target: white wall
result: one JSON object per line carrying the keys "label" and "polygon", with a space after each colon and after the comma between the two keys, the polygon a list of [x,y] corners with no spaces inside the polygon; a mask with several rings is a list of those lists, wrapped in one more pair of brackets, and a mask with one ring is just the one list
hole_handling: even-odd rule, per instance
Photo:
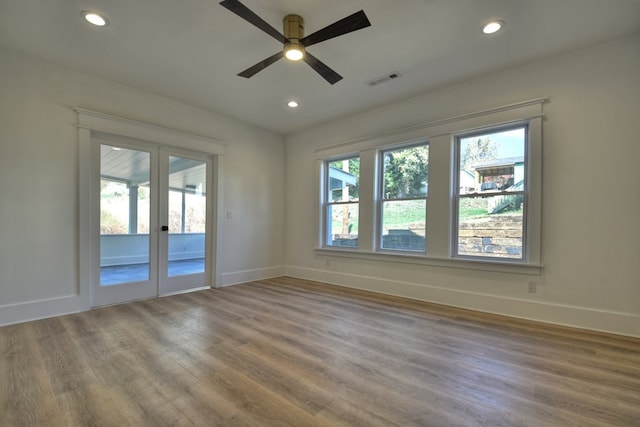
{"label": "white wall", "polygon": [[[431,301],[549,322],[640,336],[640,194],[638,178],[640,165],[640,35],[543,60],[456,85],[300,132],[287,138],[287,271],[290,275]],[[543,272],[540,276],[526,276],[387,262],[347,259],[317,255],[317,182],[314,150],[318,147],[348,141],[414,125],[541,97],[548,97],[550,102],[544,106],[546,119],[543,125],[543,226],[542,246]],[[526,293],[528,280],[536,280],[539,284],[537,294]]]}
{"label": "white wall", "polygon": [[223,210],[232,210],[233,219],[223,221],[220,271],[223,285],[280,274],[284,264],[284,142],[282,136],[207,111],[6,50],[0,50],[0,324],[82,309],[76,305],[63,303],[79,292],[78,267],[78,140],[74,107],[81,107],[213,138],[227,144],[223,164]]}
{"label": "white wall", "polygon": [[[78,293],[78,143],[73,108],[77,106],[210,137],[225,142],[223,216],[231,209],[233,220],[224,220],[220,286],[282,273],[286,251],[287,274],[415,298],[558,323],[640,336],[640,193],[636,184],[640,162],[640,36],[549,59],[449,87],[288,136],[285,151],[283,137],[216,114],[0,48],[0,324],[81,309],[63,300]],[[527,276],[317,256],[315,152],[317,147],[538,97],[549,97],[544,125],[543,274],[534,278],[540,285],[536,294],[526,293]]]}

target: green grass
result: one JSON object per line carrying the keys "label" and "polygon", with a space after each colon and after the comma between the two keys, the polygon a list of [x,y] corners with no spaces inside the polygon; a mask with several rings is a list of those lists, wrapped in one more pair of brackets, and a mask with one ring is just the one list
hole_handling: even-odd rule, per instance
{"label": "green grass", "polygon": [[465,220],[482,217],[488,216],[488,214],[486,208],[469,208],[461,210],[460,209],[459,215],[459,219],[461,220]]}
{"label": "green grass", "polygon": [[406,225],[425,222],[426,213],[424,200],[416,200],[414,201],[393,201],[385,202],[383,206],[383,226],[386,228],[406,228]]}
{"label": "green grass", "polygon": [[462,221],[472,219],[487,217],[497,217],[505,215],[523,215],[523,209],[505,211],[498,214],[488,214],[486,209],[478,208],[466,208],[468,209],[461,210],[459,214],[459,220]]}
{"label": "green grass", "polygon": [[[421,200],[414,201],[390,201],[384,203],[383,226],[386,229],[404,229],[411,224],[424,223],[425,219],[425,202]],[[518,214],[522,215],[522,209],[515,211],[508,211],[494,215],[489,215],[487,211],[487,204],[485,199],[467,199],[462,201],[459,213],[459,220],[463,221],[471,219],[493,216],[508,215]],[[351,234],[357,235],[359,223],[357,215],[354,214],[349,221],[351,228]],[[342,221],[335,218],[332,222],[332,234],[340,234],[342,229]]]}

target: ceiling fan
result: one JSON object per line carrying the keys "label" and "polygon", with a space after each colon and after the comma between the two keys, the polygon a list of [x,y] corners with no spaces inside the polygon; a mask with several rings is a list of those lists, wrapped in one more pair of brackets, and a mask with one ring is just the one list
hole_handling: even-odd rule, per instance
{"label": "ceiling fan", "polygon": [[371,25],[363,10],[355,13],[323,28],[307,36],[304,35],[304,19],[298,15],[291,14],[284,17],[283,24],[284,35],[274,28],[244,5],[239,0],[224,0],[219,3],[229,10],[284,44],[283,50],[244,70],[238,76],[249,78],[283,57],[294,61],[302,59],[327,81],[332,85],[342,79],[340,75],[305,50],[309,46],[367,27]]}

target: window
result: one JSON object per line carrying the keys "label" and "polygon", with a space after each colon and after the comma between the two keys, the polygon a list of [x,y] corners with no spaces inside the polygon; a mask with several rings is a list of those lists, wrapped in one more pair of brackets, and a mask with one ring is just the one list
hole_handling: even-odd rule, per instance
{"label": "window", "polygon": [[358,247],[359,206],[359,190],[360,158],[356,156],[342,159],[325,161],[325,198],[326,203],[325,218],[325,245],[341,247]]}
{"label": "window", "polygon": [[516,127],[457,136],[455,145],[457,162],[455,175],[458,179],[455,197],[455,234],[454,255],[459,256],[516,259],[525,259],[525,216],[527,163],[526,154],[526,144],[527,126]]}
{"label": "window", "polygon": [[399,250],[424,252],[426,248],[426,226],[428,178],[428,145],[424,144],[416,146],[387,150],[381,152],[382,165],[379,201],[380,223],[380,248],[387,250]]}
{"label": "window", "polygon": [[318,170],[322,177],[321,204],[322,220],[319,255],[347,257],[361,259],[522,274],[539,274],[541,269],[542,169],[542,109],[545,99],[536,99],[386,132],[316,149]]}

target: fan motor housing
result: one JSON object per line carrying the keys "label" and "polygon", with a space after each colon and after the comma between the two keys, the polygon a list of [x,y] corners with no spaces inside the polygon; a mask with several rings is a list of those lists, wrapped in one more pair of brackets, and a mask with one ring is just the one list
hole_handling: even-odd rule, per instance
{"label": "fan motor housing", "polygon": [[286,38],[292,41],[297,41],[304,37],[304,21],[302,17],[294,14],[290,14],[285,16],[283,20],[283,31]]}

